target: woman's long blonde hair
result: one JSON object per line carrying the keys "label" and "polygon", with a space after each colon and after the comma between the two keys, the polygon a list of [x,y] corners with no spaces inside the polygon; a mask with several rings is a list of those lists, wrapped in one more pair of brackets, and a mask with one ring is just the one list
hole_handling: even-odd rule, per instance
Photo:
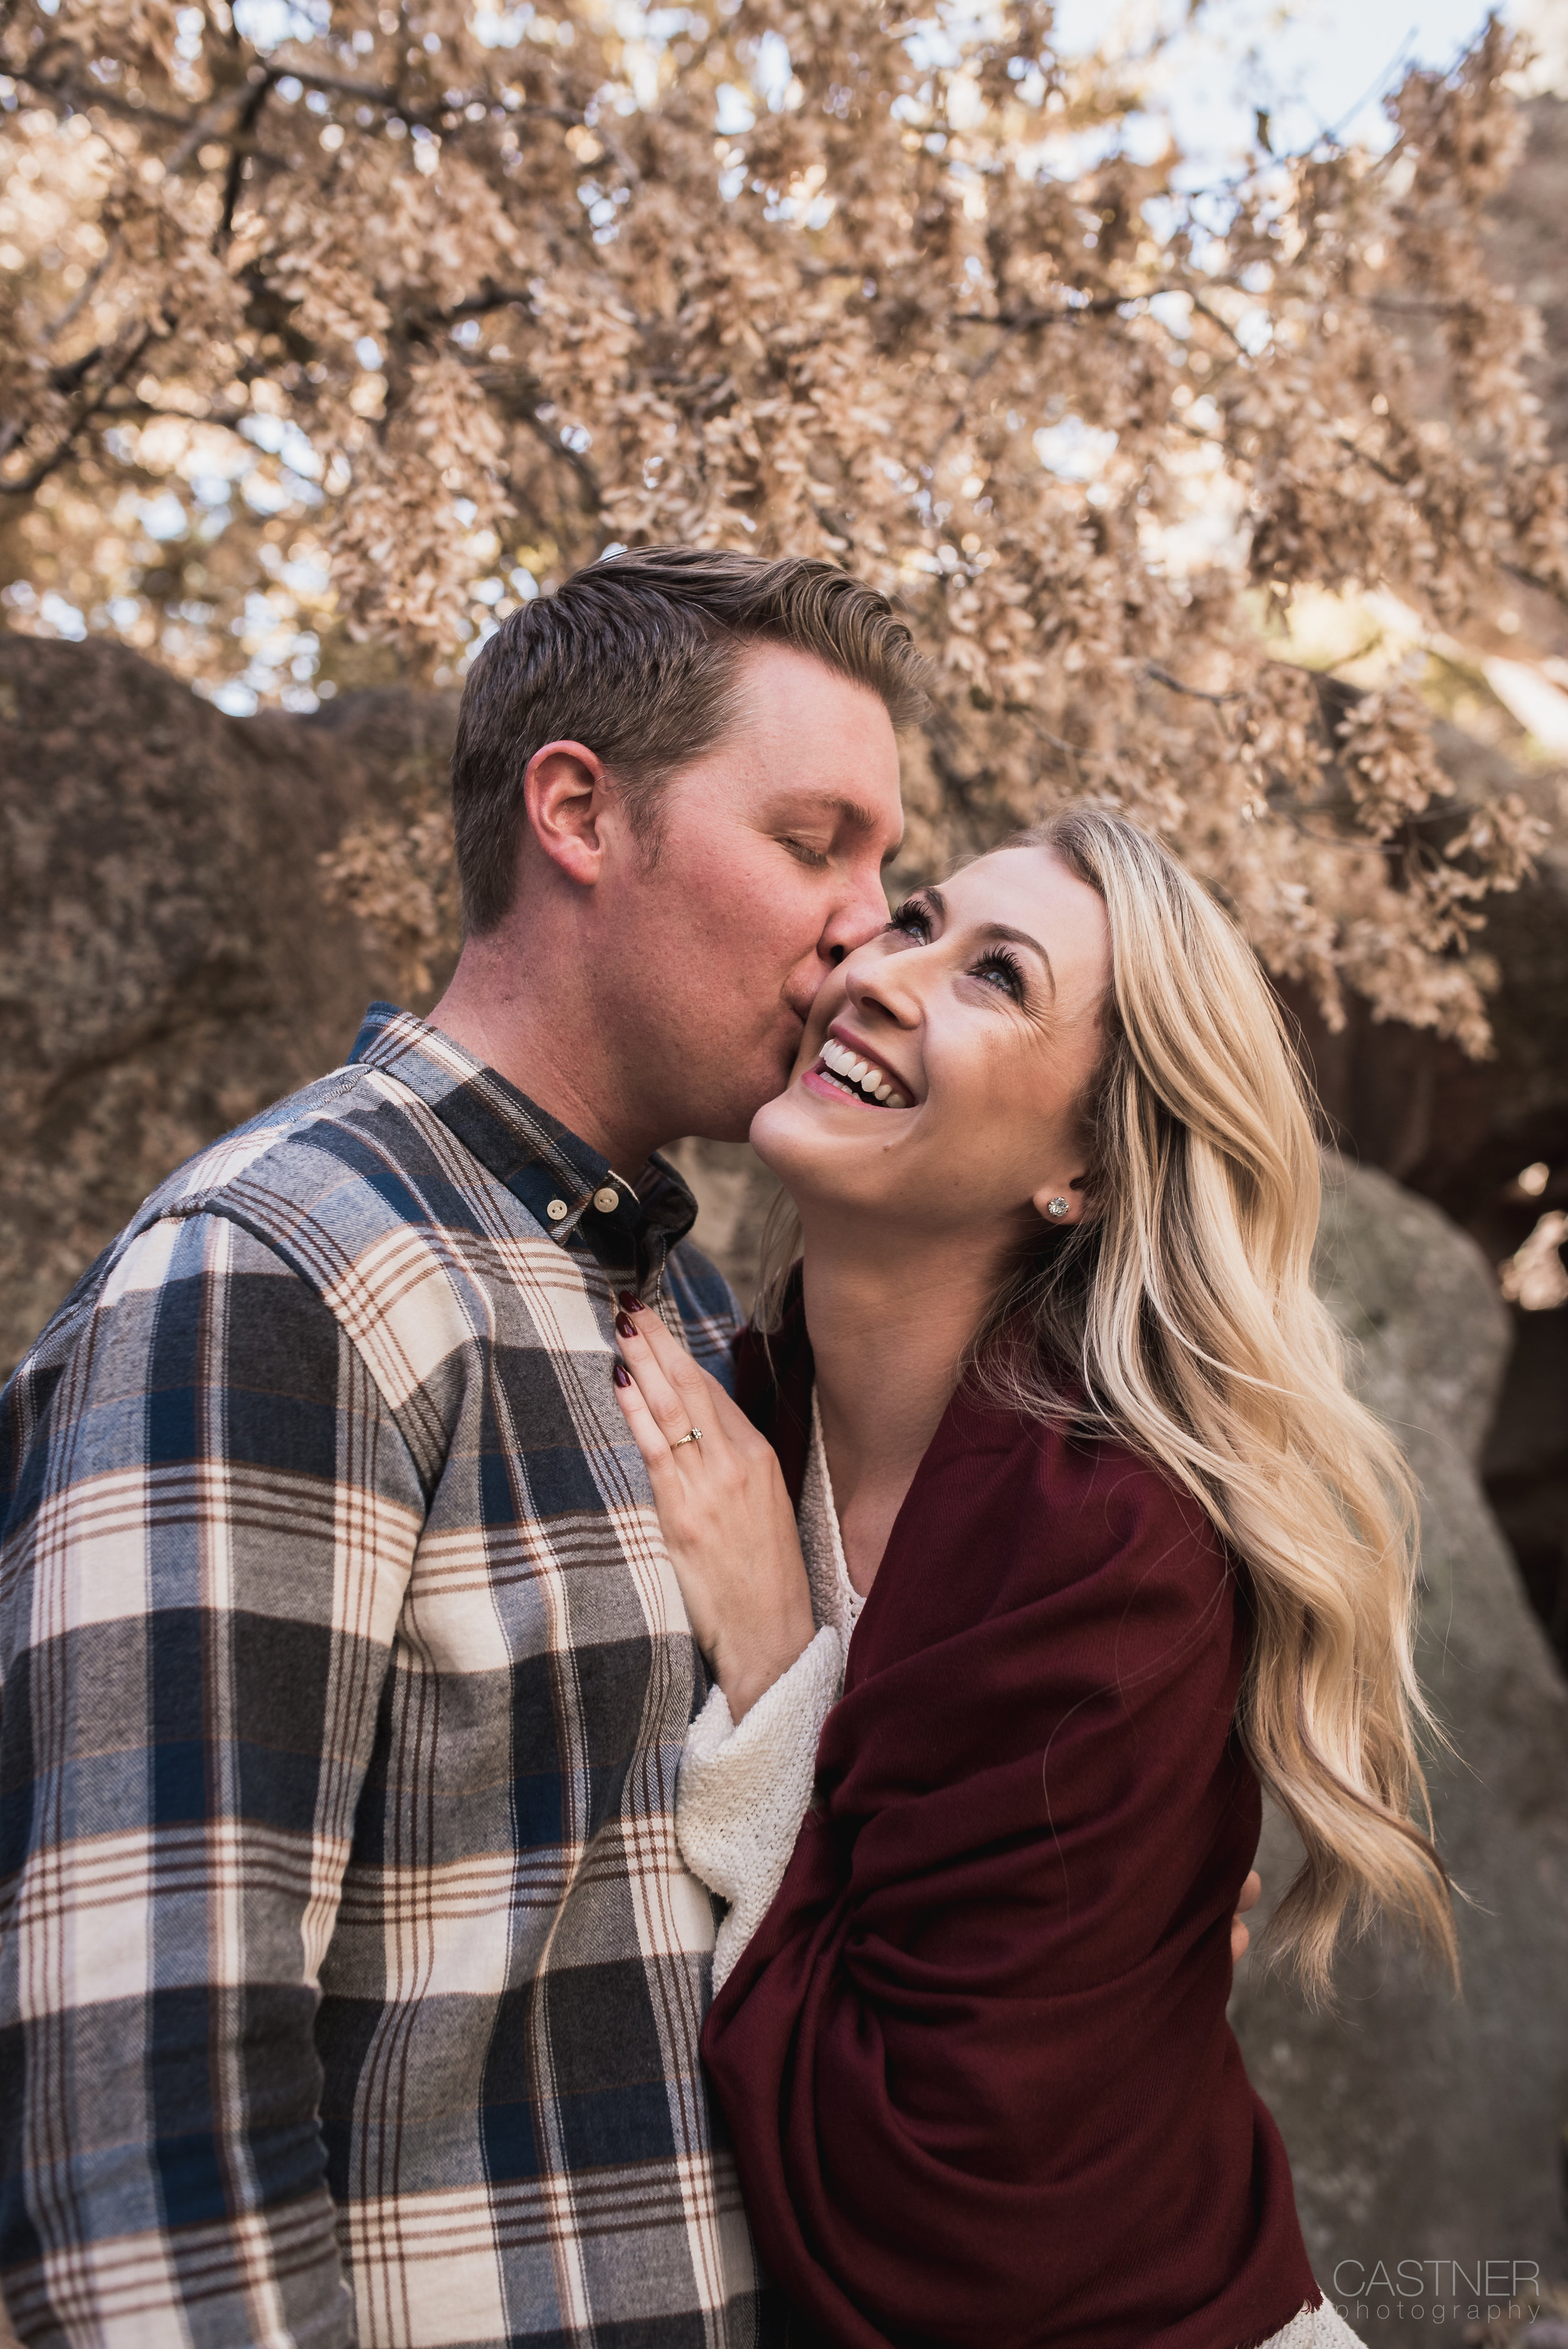
{"label": "woman's long blonde hair", "polygon": [[1379,1906],[1409,1921],[1458,1974],[1449,1886],[1434,1846],[1415,1729],[1437,1733],[1414,1671],[1411,1641],[1418,1530],[1415,1486],[1397,1444],[1346,1388],[1341,1336],[1310,1283],[1322,1181],[1308,1087],[1253,954],[1222,911],[1157,841],[1116,812],[1080,804],[1006,844],[1048,848],[1106,903],[1112,966],[1103,1056],[1082,1110],[1088,1143],[1088,1216],[1067,1232],[1047,1230],[1009,1269],[972,1350],[971,1372],[997,1402],[1060,1419],[1064,1368],[1082,1384],[1082,1414],[1157,1462],[1199,1501],[1245,1568],[1253,1632],[1236,1724],[1254,1769],[1300,1833],[1306,1858],[1274,1914],[1263,1948],[1293,1962],[1308,1991],[1322,1993],[1346,1912],[1359,1929]]}

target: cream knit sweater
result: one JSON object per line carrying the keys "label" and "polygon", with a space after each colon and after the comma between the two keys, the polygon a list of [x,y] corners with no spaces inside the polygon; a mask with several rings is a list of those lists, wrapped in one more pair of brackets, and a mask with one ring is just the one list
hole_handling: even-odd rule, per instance
{"label": "cream knit sweater", "polygon": [[676,1819],[679,1847],[692,1871],[730,1907],[717,1936],[712,1985],[717,1992],[770,1905],[785,1873],[812,1790],[815,1758],[823,1722],[841,1692],[847,1647],[863,1601],[848,1579],[814,1391],[810,1443],[799,1516],[801,1544],[810,1583],[816,1636],[794,1664],[734,1723],[723,1692],[716,1686],[688,1731],[679,1774]]}

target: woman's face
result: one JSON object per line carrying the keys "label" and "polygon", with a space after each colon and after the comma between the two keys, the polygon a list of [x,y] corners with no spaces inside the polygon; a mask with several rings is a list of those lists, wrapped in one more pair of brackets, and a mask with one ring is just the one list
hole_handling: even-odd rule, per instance
{"label": "woman's face", "polygon": [[1050,851],[1035,847],[998,851],[904,902],[883,934],[851,955],[820,988],[789,1087],[757,1113],[751,1142],[801,1205],[866,1210],[883,1226],[985,1231],[1004,1244],[1021,1237],[1053,1196],[1069,1201],[1068,1222],[1081,1218],[1085,1139],[1074,1112],[1100,1051],[1099,1009],[1109,978],[1109,941],[1104,903]]}

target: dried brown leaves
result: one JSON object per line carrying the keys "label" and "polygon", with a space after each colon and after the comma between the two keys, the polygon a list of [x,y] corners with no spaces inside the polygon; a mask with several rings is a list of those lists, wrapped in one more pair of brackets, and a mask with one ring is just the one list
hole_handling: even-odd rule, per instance
{"label": "dried brown leaves", "polygon": [[[442,0],[401,14],[337,6],[328,34],[258,54],[214,1],[205,18],[131,0],[15,13],[0,50],[15,104],[0,127],[15,171],[87,133],[95,158],[71,220],[15,227],[0,385],[0,490],[51,502],[45,533],[149,476],[160,417],[230,429],[259,411],[298,426],[319,458],[338,628],[430,667],[453,657],[506,597],[514,564],[544,582],[614,542],[665,540],[812,553],[850,566],[902,597],[944,680],[939,709],[908,760],[913,860],[935,863],[1075,792],[1099,792],[1159,827],[1232,906],[1273,968],[1311,979],[1332,1017],[1347,986],[1391,1015],[1485,1046],[1481,962],[1467,949],[1486,895],[1518,885],[1535,835],[1517,806],[1453,816],[1418,700],[1398,686],[1347,709],[1274,654],[1268,616],[1302,586],[1388,586],[1434,626],[1457,626],[1517,570],[1560,589],[1568,579],[1568,501],[1523,381],[1532,321],[1483,265],[1479,214],[1514,149],[1508,40],[1495,26],[1452,76],[1412,75],[1395,99],[1392,150],[1260,159],[1218,231],[1171,182],[1174,160],[1069,165],[1068,134],[1116,123],[1136,98],[1109,67],[1057,61],[1043,9],[1018,5],[934,67],[897,19],[857,0],[759,0],[628,38],[586,0],[505,20]],[[418,966],[438,913],[418,893],[429,837],[377,840],[340,879]]]}

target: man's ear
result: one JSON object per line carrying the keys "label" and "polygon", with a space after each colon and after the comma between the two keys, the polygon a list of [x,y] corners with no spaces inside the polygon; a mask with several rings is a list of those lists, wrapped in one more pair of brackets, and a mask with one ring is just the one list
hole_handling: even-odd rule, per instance
{"label": "man's ear", "polygon": [[524,774],[524,800],[527,825],[540,849],[572,881],[585,888],[595,885],[601,874],[604,845],[600,828],[610,793],[607,779],[598,756],[579,741],[552,741],[532,755]]}

